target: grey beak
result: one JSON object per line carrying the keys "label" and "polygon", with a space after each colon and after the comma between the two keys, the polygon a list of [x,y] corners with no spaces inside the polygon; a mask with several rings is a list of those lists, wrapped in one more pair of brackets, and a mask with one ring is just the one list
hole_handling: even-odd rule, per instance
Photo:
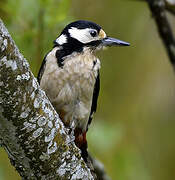
{"label": "grey beak", "polygon": [[129,46],[130,44],[130,43],[122,41],[121,40],[109,37],[107,37],[102,40],[102,45],[105,46]]}

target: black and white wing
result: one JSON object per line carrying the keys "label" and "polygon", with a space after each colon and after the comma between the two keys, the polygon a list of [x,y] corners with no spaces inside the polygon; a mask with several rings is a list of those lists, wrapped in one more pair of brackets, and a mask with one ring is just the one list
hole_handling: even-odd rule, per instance
{"label": "black and white wing", "polygon": [[93,97],[92,101],[91,110],[88,122],[87,130],[88,130],[88,126],[89,126],[92,120],[93,116],[93,115],[96,111],[97,107],[97,103],[99,94],[100,86],[100,76],[99,71],[98,69],[98,74],[96,80],[93,93]]}
{"label": "black and white wing", "polygon": [[47,53],[44,58],[39,71],[38,74],[37,78],[39,85],[44,72],[46,64],[46,58],[48,54],[49,53]]}

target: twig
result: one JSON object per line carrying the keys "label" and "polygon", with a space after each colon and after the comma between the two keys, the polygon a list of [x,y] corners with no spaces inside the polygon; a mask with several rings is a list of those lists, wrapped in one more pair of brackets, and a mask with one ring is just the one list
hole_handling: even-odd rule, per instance
{"label": "twig", "polygon": [[167,18],[165,8],[165,1],[163,0],[147,0],[149,7],[152,13],[153,17],[155,20],[159,34],[163,42],[169,56],[171,64],[172,64],[174,69],[175,69],[175,39],[172,32],[171,27]]}

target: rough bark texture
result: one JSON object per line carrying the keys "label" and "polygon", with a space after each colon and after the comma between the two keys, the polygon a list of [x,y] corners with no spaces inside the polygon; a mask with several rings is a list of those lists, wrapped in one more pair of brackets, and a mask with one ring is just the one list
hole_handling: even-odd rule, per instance
{"label": "rough bark texture", "polygon": [[[172,32],[171,27],[167,18],[166,13],[166,7],[165,0],[146,0],[148,3],[150,9],[152,13],[153,17],[155,20],[159,34],[163,42],[169,56],[170,61],[173,66],[174,70],[175,68],[175,39]],[[168,5],[168,1],[166,1],[167,3]]]}
{"label": "rough bark texture", "polygon": [[94,179],[89,169],[81,158],[80,151],[74,144],[74,136],[71,134],[68,135],[67,131],[45,94],[40,88],[36,80],[30,70],[27,62],[23,56],[22,56],[1,20],[0,21],[0,144],[5,148],[12,163],[20,175],[24,179]]}

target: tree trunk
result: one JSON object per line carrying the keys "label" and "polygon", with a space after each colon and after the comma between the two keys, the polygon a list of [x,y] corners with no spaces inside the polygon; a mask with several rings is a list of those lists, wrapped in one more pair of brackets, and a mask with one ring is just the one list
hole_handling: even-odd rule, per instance
{"label": "tree trunk", "polygon": [[11,162],[15,167],[22,179],[88,179],[94,179],[89,168],[87,166],[81,157],[80,150],[75,146],[73,133],[68,135],[68,130],[65,128],[58,115],[49,101],[44,92],[40,88],[35,77],[34,77],[29,68],[29,64],[19,51],[4,25],[0,19],[0,143],[5,149],[9,157]]}

